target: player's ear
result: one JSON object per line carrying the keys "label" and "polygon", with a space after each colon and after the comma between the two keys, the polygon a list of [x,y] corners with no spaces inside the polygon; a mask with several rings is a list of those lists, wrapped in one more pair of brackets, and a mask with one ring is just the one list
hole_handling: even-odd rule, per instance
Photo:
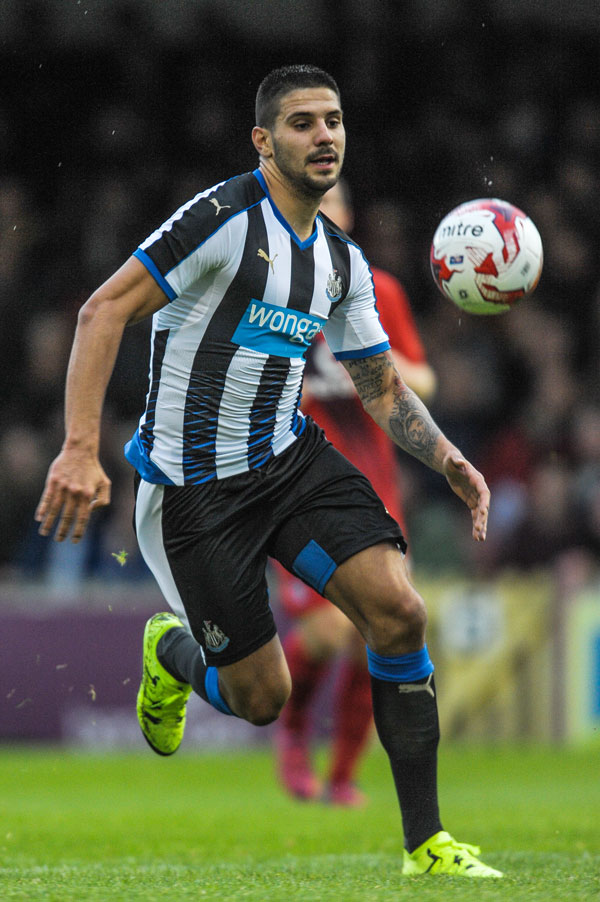
{"label": "player's ear", "polygon": [[261,157],[271,157],[273,152],[272,147],[271,136],[269,130],[258,126],[255,126],[252,131],[252,140],[256,150]]}

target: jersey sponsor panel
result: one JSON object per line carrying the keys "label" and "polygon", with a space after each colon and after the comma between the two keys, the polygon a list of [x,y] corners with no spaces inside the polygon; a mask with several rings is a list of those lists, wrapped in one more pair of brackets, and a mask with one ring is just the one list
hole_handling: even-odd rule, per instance
{"label": "jersey sponsor panel", "polygon": [[244,347],[283,357],[302,357],[324,324],[325,318],[306,315],[300,311],[252,299],[233,334],[232,341]]}

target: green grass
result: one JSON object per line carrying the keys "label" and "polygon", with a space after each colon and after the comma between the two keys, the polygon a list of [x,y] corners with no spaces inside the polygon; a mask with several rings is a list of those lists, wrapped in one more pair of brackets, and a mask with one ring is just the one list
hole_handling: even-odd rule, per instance
{"label": "green grass", "polygon": [[372,799],[368,808],[359,812],[295,803],[283,796],[274,780],[271,758],[266,751],[193,756],[181,752],[169,760],[148,754],[108,755],[25,749],[0,751],[0,899],[72,901],[76,900],[199,899],[206,900],[333,900],[347,902],[511,900],[537,900],[545,902],[600,899],[600,751],[527,748],[478,749],[448,746],[443,750],[440,763],[441,800],[445,826],[459,839],[484,846],[484,860],[506,872],[504,881],[483,882],[454,878],[404,878],[401,874],[401,829],[386,758],[376,749],[364,764],[361,783]]}

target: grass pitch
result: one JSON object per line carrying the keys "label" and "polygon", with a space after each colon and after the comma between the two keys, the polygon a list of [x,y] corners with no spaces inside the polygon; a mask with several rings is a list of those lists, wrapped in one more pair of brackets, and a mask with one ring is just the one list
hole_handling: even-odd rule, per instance
{"label": "grass pitch", "polygon": [[353,902],[510,900],[579,901],[600,899],[600,749],[480,749],[443,747],[440,762],[441,803],[445,827],[461,840],[482,845],[484,861],[507,872],[503,881],[475,881],[446,877],[404,878],[401,874],[402,834],[386,758],[375,748],[363,766],[361,783],[372,799],[365,811],[348,811],[289,801],[276,785],[270,753],[260,751],[197,755],[182,752],[166,760],[152,754],[94,754],[22,749],[0,751],[0,898],[65,902],[85,900],[194,899],[219,900],[331,900]]}

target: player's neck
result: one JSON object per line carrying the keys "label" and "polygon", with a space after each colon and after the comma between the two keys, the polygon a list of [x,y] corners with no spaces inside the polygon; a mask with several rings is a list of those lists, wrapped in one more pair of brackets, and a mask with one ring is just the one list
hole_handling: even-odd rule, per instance
{"label": "player's neck", "polygon": [[286,221],[301,241],[306,241],[313,234],[315,219],[320,203],[320,197],[312,197],[298,193],[276,167],[264,166],[261,161],[260,169],[269,190],[271,199]]}

